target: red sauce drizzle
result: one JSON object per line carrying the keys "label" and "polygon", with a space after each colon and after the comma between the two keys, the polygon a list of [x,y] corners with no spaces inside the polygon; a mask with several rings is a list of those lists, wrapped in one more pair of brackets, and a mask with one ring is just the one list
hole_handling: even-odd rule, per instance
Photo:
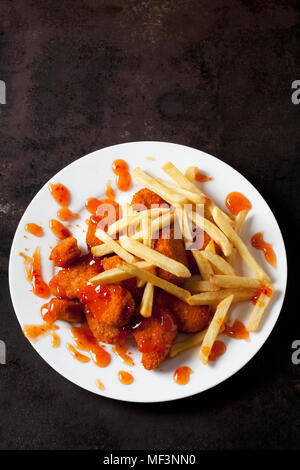
{"label": "red sauce drizzle", "polygon": [[43,236],[43,231],[42,227],[34,223],[28,223],[25,228],[27,232],[28,232],[35,236],[39,237]]}
{"label": "red sauce drizzle", "polygon": [[51,194],[59,205],[63,207],[67,207],[69,205],[70,199],[70,193],[68,189],[62,184],[60,183],[56,183],[58,184],[51,184],[49,185]]}
{"label": "red sauce drizzle", "polygon": [[71,327],[70,331],[73,337],[76,347],[81,350],[88,351],[90,354],[93,361],[97,366],[101,367],[105,367],[109,365],[111,359],[109,353],[100,346],[99,345],[86,324],[84,324],[78,327]]}
{"label": "red sauce drizzle", "polygon": [[80,352],[76,350],[72,344],[68,343],[67,342],[67,347],[73,357],[77,360],[81,362],[85,363],[90,361],[90,358],[85,355],[81,354]]}
{"label": "red sauce drizzle", "polygon": [[50,228],[55,236],[59,239],[62,240],[71,236],[71,232],[60,222],[54,219],[51,219],[49,223]]}
{"label": "red sauce drizzle", "polygon": [[263,238],[263,234],[264,233],[260,232],[254,235],[251,239],[251,245],[255,248],[262,251],[267,262],[275,268],[277,267],[276,256],[271,245],[271,244],[265,242]]}
{"label": "red sauce drizzle", "polygon": [[173,378],[176,383],[180,385],[184,385],[188,383],[190,378],[190,374],[194,372],[193,371],[190,367],[186,366],[182,366],[178,368],[177,368],[174,373]]}
{"label": "red sauce drizzle", "polygon": [[47,323],[45,323],[41,325],[25,325],[21,328],[25,336],[30,340],[34,340],[41,335],[50,330],[57,330],[58,326],[51,324]]}
{"label": "red sauce drizzle", "polygon": [[216,361],[217,358],[225,353],[226,349],[226,346],[222,341],[216,340],[214,343],[209,355],[208,359],[211,361]]}
{"label": "red sauce drizzle", "polygon": [[68,221],[73,218],[77,219],[79,218],[78,214],[74,214],[66,207],[62,207],[57,213],[57,217],[62,221]]}
{"label": "red sauce drizzle", "polygon": [[128,166],[126,162],[122,159],[118,159],[113,162],[113,163],[112,167],[113,171],[117,176],[116,182],[118,189],[122,191],[126,191],[130,188],[131,184],[131,176],[128,170]]}
{"label": "red sauce drizzle", "polygon": [[51,343],[53,348],[57,348],[59,346],[60,342],[59,336],[56,334],[58,333],[52,332],[52,338]]}
{"label": "red sauce drizzle", "polygon": [[226,335],[236,339],[242,339],[249,340],[249,334],[246,328],[243,323],[238,320],[235,320],[232,326],[225,324],[225,328],[223,332]]}
{"label": "red sauce drizzle", "polygon": [[122,360],[124,363],[130,366],[134,366],[134,363],[131,357],[127,354],[126,355],[127,349],[127,348],[126,344],[120,344],[113,347],[112,346],[112,351],[118,355]]}
{"label": "red sauce drizzle", "polygon": [[102,201],[96,198],[89,198],[86,202],[85,207],[86,205],[86,208],[91,214],[96,215],[96,212],[98,207],[102,202]]}
{"label": "red sauce drizzle", "polygon": [[269,297],[271,297],[273,292],[271,288],[267,286],[264,286],[260,288],[252,298],[252,303],[255,305],[258,301],[259,298],[261,294],[263,294]]}
{"label": "red sauce drizzle", "polygon": [[40,257],[39,248],[37,247],[31,260],[30,257],[26,256],[22,253],[18,253],[24,258],[26,276],[28,280],[31,284],[33,289],[34,294],[42,298],[48,298],[50,294],[50,290],[48,286],[42,277],[40,263]]}
{"label": "red sauce drizzle", "polygon": [[108,199],[114,201],[115,199],[115,193],[112,187],[111,188],[111,183],[109,180],[106,185],[106,187],[105,194]]}
{"label": "red sauce drizzle", "polygon": [[251,208],[251,204],[249,200],[242,194],[238,192],[232,192],[226,196],[225,204],[230,213],[236,216],[240,211],[244,210],[248,210]]}
{"label": "red sauce drizzle", "polygon": [[134,380],[132,375],[129,373],[125,371],[119,371],[118,376],[118,377],[120,381],[123,385],[130,385],[133,381]]}
{"label": "red sauce drizzle", "polygon": [[195,180],[199,182],[207,182],[213,180],[213,178],[212,177],[208,177],[204,174],[202,173],[197,169],[196,173],[195,174]]}
{"label": "red sauce drizzle", "polygon": [[103,384],[100,380],[101,379],[96,379],[96,381],[97,385],[100,390],[104,390],[104,388],[105,388]]}

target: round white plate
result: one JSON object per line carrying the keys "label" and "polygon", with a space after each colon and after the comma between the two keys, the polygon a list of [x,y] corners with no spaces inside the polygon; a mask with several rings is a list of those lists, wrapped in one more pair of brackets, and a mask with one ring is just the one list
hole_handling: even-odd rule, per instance
{"label": "round white plate", "polygon": [[[287,275],[287,265],[285,247],[279,227],[273,214],[267,204],[259,193],[244,177],[231,167],[216,158],[198,150],[176,144],[157,142],[133,142],[101,149],[75,161],[51,178],[50,182],[61,182],[71,190],[71,200],[70,209],[75,213],[79,213],[80,219],[71,222],[71,232],[79,241],[80,246],[84,247],[87,212],[84,207],[84,202],[90,197],[103,196],[107,181],[111,180],[115,189],[115,176],[112,171],[112,162],[117,158],[126,159],[131,170],[138,165],[154,176],[167,177],[161,169],[164,163],[171,161],[183,172],[188,166],[195,165],[214,180],[203,184],[204,192],[215,200],[218,205],[223,209],[226,195],[233,191],[240,191],[251,201],[252,207],[243,231],[243,238],[253,254],[270,276],[275,288],[275,294],[259,332],[251,334],[250,342],[222,337],[227,347],[226,353],[215,362],[205,366],[199,360],[197,347],[173,359],[167,359],[154,371],[145,371],[140,362],[140,354],[133,343],[128,344],[136,366],[129,367],[121,362],[120,358],[111,353],[112,360],[108,368],[99,368],[92,361],[84,364],[74,359],[67,350],[66,343],[71,341],[68,324],[58,321],[59,327],[60,346],[55,350],[51,345],[51,336],[46,334],[31,344],[47,363],[66,378],[76,384],[97,394],[116,399],[135,402],[159,402],[177,399],[204,391],[222,382],[239,370],[258,352],[270,334],[278,318],[285,294]],[[24,273],[24,262],[18,252],[26,252],[31,256],[37,245],[41,248],[42,271],[45,280],[49,281],[54,272],[52,264],[49,260],[50,246],[56,245],[56,240],[49,227],[49,219],[55,218],[59,207],[51,195],[47,183],[37,194],[27,208],[18,226],[11,249],[9,272],[10,291],[15,311],[20,324],[41,324],[40,307],[44,302],[33,294]],[[266,263],[261,252],[251,248],[249,241],[252,235],[259,231],[263,231],[265,240],[271,243],[276,253],[278,266],[276,270]],[[177,385],[173,380],[173,373],[180,365],[188,365],[194,372],[190,377],[190,381],[184,386]],[[251,302],[234,305],[231,316],[246,321],[251,309]],[[25,232],[25,224],[34,222],[44,227],[44,237],[38,238]],[[119,370],[128,370],[134,377],[134,382],[128,386],[122,385],[117,378]],[[132,194],[141,186],[134,184],[129,192],[116,191],[116,199],[120,202],[131,201]],[[98,388],[96,382],[98,377],[105,386],[104,392]],[[242,266],[243,273],[247,275],[247,270]],[[110,350],[111,346],[107,344],[106,349]]]}

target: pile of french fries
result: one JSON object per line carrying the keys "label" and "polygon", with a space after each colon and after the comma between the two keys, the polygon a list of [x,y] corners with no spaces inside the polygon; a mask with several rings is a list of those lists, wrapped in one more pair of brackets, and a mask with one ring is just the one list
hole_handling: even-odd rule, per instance
{"label": "pile of french fries", "polygon": [[[172,163],[168,162],[162,167],[165,173],[172,179],[173,183],[162,179],[154,178],[138,167],[133,170],[132,174],[136,181],[164,199],[171,206],[153,208],[137,212],[128,204],[122,204],[122,218],[109,226],[107,232],[98,227],[95,234],[103,244],[91,248],[94,256],[100,257],[113,253],[117,254],[122,260],[116,268],[101,273],[89,280],[93,285],[118,283],[126,279],[135,277],[140,287],[145,286],[140,308],[140,314],[145,317],[151,317],[155,286],[175,296],[191,305],[209,305],[216,309],[208,329],[196,334],[191,334],[183,341],[175,343],[171,349],[169,356],[173,357],[180,353],[197,345],[201,345],[199,356],[203,364],[207,364],[211,350],[218,334],[222,333],[231,303],[249,301],[257,292],[261,292],[246,325],[248,332],[254,332],[258,330],[266,308],[270,301],[274,290],[269,277],[254,258],[241,238],[241,233],[248,211],[243,209],[235,218],[225,213],[209,198],[201,190],[195,183],[196,167],[189,167],[184,175]],[[153,249],[153,242],[160,230],[173,225],[178,222],[186,246],[193,243],[192,227],[208,234],[211,239],[204,250],[191,246],[192,252],[201,276],[193,276],[185,265],[158,252]],[[155,273],[158,267],[184,279],[182,288],[159,277]],[[237,254],[241,257],[252,273],[254,277],[242,276],[237,273],[235,267]],[[220,247],[222,253],[217,255],[216,244]],[[196,208],[202,206],[201,215]]]}

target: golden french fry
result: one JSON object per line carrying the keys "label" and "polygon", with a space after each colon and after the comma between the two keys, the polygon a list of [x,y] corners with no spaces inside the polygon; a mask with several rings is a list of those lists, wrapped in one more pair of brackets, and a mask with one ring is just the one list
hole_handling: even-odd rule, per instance
{"label": "golden french fry", "polygon": [[191,225],[190,219],[187,214],[189,208],[185,205],[183,208],[179,206],[176,207],[175,212],[176,219],[180,228],[182,234],[185,242],[192,244],[193,242],[192,226]]}
{"label": "golden french fry", "polygon": [[258,289],[261,285],[260,281],[255,278],[248,277],[244,276],[230,275],[214,275],[210,277],[210,282],[214,285],[218,287],[225,288],[251,288]]}
{"label": "golden french fry", "polygon": [[195,224],[199,228],[207,233],[210,237],[212,239],[219,245],[223,252],[225,256],[229,256],[231,252],[231,245],[229,241],[223,232],[213,223],[203,217],[199,214],[193,211],[189,216],[191,216],[192,220]]}
{"label": "golden french fry", "polygon": [[181,188],[194,193],[205,197],[205,196],[199,188],[192,182],[179,170],[171,162],[167,162],[162,168]]}
{"label": "golden french fry", "polygon": [[170,208],[151,208],[153,209],[145,210],[141,211],[134,215],[128,216],[124,218],[118,220],[112,224],[108,228],[108,234],[113,235],[123,230],[127,229],[130,225],[137,225],[142,222],[143,218],[148,218],[151,216],[158,216],[163,213],[170,212]]}
{"label": "golden french fry", "polygon": [[[94,285],[103,284],[111,284],[118,283],[124,280],[134,277],[134,276],[127,273],[122,270],[117,268],[114,268],[109,270],[101,272],[89,280],[90,283]],[[153,265],[144,261],[140,261],[135,264],[142,269],[146,269],[145,270],[153,268]]]}
{"label": "golden french fry", "polygon": [[157,181],[164,186],[165,186],[176,194],[183,196],[188,200],[194,202],[192,203],[201,204],[205,204],[206,202],[206,198],[202,196],[202,195],[177,186],[174,184],[166,181],[160,178],[157,178]]}
{"label": "golden french fry", "polygon": [[149,217],[147,217],[142,219],[142,223],[143,241],[144,245],[145,245],[151,248],[152,246],[151,226],[151,218]]}
{"label": "golden french fry", "polygon": [[232,243],[236,248],[242,258],[248,266],[255,276],[259,280],[264,283],[270,282],[269,276],[265,272],[259,265],[254,258],[240,237],[227,221],[221,212],[218,208],[214,208],[213,212],[213,216],[216,223],[226,235]]}
{"label": "golden french fry", "polygon": [[182,286],[193,294],[197,294],[202,292],[206,292],[215,291],[219,290],[219,287],[218,287],[209,281],[207,280],[199,280],[185,279]]}
{"label": "golden french fry", "polygon": [[215,245],[213,240],[210,240],[206,247],[204,251],[207,252],[211,253],[216,254]]}
{"label": "golden french fry", "polygon": [[[240,211],[237,215],[235,220],[235,224],[234,228],[237,234],[240,235],[246,218],[249,211],[245,209],[245,210]],[[237,250],[234,246],[231,253],[227,259],[227,260],[234,268],[236,257]]]}
{"label": "golden french fry", "polygon": [[181,263],[162,254],[153,249],[146,246],[141,243],[126,236],[121,236],[120,241],[121,245],[127,249],[130,253],[134,254],[140,258],[153,264],[179,277],[190,277],[191,274],[187,267]]}
{"label": "golden french fry", "polygon": [[136,167],[132,172],[133,177],[141,184],[147,188],[154,192],[164,199],[164,200],[173,205],[179,204],[183,204],[187,202],[187,199],[183,196],[176,194],[172,191],[166,187],[160,184],[157,180],[146,173],[139,167]]}
{"label": "golden french fry", "polygon": [[152,312],[153,301],[154,293],[154,285],[149,282],[148,282],[145,287],[140,307],[140,313],[142,316],[147,318],[151,316]]}
{"label": "golden french fry", "polygon": [[244,289],[233,288],[229,289],[224,289],[216,291],[200,293],[201,294],[196,294],[192,296],[187,300],[190,305],[205,305],[214,304],[222,300],[228,296],[233,294],[233,302],[241,302],[251,300],[257,290],[258,289]]}
{"label": "golden french fry", "polygon": [[110,247],[112,250],[114,252],[127,262],[132,263],[136,261],[136,257],[126,251],[121,245],[114,240],[105,232],[101,229],[97,228],[95,232],[95,236],[100,240]]}
{"label": "golden french fry", "polygon": [[201,255],[205,258],[212,264],[220,271],[225,274],[232,275],[233,277],[236,273],[232,267],[225,259],[218,255],[204,250]]}
{"label": "golden french fry", "polygon": [[203,255],[203,251],[196,250],[192,250],[192,253],[197,264],[200,273],[203,280],[209,280],[210,276],[214,274],[213,268],[212,267],[210,263]]}
{"label": "golden french fry", "polygon": [[120,263],[119,268],[126,272],[131,274],[135,277],[139,278],[151,283],[156,286],[177,297],[186,302],[190,296],[190,292],[171,283],[145,270],[140,268],[133,264]]}
{"label": "golden french fry", "polygon": [[204,338],[207,331],[207,329],[206,329],[189,337],[182,341],[173,344],[171,348],[169,353],[169,357],[172,358],[185,351],[202,344]]}
{"label": "golden french fry", "polygon": [[94,245],[91,249],[92,254],[97,257],[100,257],[105,256],[111,253],[113,253],[113,251],[111,247],[104,243],[103,244],[95,246]]}
{"label": "golden french fry", "polygon": [[250,316],[246,327],[249,332],[254,332],[258,330],[261,321],[267,307],[270,302],[274,292],[274,288],[271,284],[267,284],[262,291],[259,296],[257,300],[254,308]]}
{"label": "golden french fry", "polygon": [[199,357],[203,364],[206,365],[209,359],[209,355],[218,334],[220,330],[220,328],[223,324],[227,315],[229,308],[233,300],[234,295],[229,295],[221,301],[218,305],[213,318],[208,328],[202,343],[199,354]]}

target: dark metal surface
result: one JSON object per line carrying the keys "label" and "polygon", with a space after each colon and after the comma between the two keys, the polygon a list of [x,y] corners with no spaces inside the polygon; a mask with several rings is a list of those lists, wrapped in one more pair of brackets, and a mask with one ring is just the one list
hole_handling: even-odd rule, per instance
{"label": "dark metal surface", "polygon": [[[0,77],[7,85],[7,104],[0,106],[0,236],[1,290],[0,338],[7,344],[7,365],[0,365],[0,447],[26,449],[118,449],[230,449],[247,448],[266,449],[299,448],[300,436],[299,398],[300,390],[300,367],[291,363],[291,344],[299,335],[299,307],[293,306],[299,291],[299,273],[294,252],[298,254],[299,212],[299,119],[300,107],[291,103],[291,82],[300,78],[298,20],[295,1],[279,0],[271,2],[256,0],[146,0],[51,0],[14,1],[0,0]],[[41,359],[22,335],[11,304],[7,282],[7,270],[10,245],[20,217],[33,196],[50,177],[70,162],[96,149],[118,143],[137,140],[163,140],[189,145],[209,152],[233,166],[253,183],[271,206],[282,229],[288,251],[290,282],[286,301],[279,321],[265,346],[244,369],[218,387],[192,398],[166,404],[144,405],[127,404],[95,396],[75,386],[56,373]]]}

